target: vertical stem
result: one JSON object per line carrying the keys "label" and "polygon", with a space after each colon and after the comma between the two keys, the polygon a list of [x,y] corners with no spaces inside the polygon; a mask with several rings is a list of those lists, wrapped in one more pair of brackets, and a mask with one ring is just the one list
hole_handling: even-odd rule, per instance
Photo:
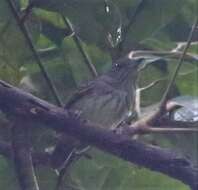
{"label": "vertical stem", "polygon": [[12,141],[13,155],[15,168],[17,176],[21,189],[22,190],[39,190],[39,188],[34,170],[32,160],[30,143],[29,142],[29,135],[28,122],[24,122],[24,119],[21,119],[17,118],[15,119],[14,120],[14,124],[12,127]]}

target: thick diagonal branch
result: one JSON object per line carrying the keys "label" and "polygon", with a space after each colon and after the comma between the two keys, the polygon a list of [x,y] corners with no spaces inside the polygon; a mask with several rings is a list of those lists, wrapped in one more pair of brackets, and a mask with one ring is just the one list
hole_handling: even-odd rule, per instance
{"label": "thick diagonal branch", "polygon": [[46,126],[61,132],[66,133],[90,144],[102,150],[110,153],[125,160],[164,174],[179,180],[188,185],[194,190],[198,189],[198,184],[197,180],[198,174],[198,169],[192,167],[190,161],[178,155],[173,152],[139,142],[122,135],[116,134],[110,131],[100,128],[95,125],[81,119],[77,118],[75,114],[71,113],[46,102],[7,84],[7,83],[0,81],[0,109],[8,115],[13,115],[18,117],[25,118],[31,122],[38,122],[48,124]]}

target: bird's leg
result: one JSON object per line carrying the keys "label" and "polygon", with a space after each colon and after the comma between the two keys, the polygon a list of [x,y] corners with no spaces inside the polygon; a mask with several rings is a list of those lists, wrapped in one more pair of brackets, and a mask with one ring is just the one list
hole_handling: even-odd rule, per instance
{"label": "bird's leg", "polygon": [[130,113],[126,115],[124,119],[120,122],[119,122],[117,126],[112,129],[116,134],[119,134],[128,135],[124,132],[128,130],[124,130],[129,127],[129,126],[132,122],[133,121],[137,119],[137,113],[135,112],[131,113]]}

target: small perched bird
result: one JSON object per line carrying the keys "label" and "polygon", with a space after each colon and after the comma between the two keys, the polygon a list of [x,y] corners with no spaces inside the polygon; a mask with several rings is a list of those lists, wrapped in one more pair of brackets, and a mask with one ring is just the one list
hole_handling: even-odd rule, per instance
{"label": "small perched bird", "polygon": [[[110,129],[114,129],[122,121],[126,118],[129,112],[135,113],[136,87],[136,82],[138,74],[138,68],[144,60],[143,58],[133,58],[130,53],[129,55],[119,60],[112,64],[112,68],[104,74],[98,77],[94,80],[83,86],[79,90],[73,97],[65,107],[73,111],[77,111],[81,117],[101,126]],[[52,155],[52,166],[57,169],[61,169],[65,161],[68,157],[72,151],[74,147],[80,147],[80,142],[72,137],[70,137],[63,135],[57,145]]]}

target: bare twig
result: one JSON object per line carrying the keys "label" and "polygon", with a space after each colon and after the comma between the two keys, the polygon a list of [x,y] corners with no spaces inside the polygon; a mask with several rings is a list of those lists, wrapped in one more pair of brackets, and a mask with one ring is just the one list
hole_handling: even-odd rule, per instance
{"label": "bare twig", "polygon": [[[185,46],[186,46],[186,42],[181,42],[177,43],[176,49],[175,47],[171,52],[175,52],[182,51]],[[198,42],[192,42],[191,45],[193,46],[194,45],[198,45]]]}
{"label": "bare twig", "polygon": [[119,43],[118,50],[121,51],[123,50],[123,47],[126,41],[128,33],[129,33],[129,31],[133,24],[136,20],[137,16],[141,13],[145,5],[145,0],[140,0],[137,5],[132,16],[131,17],[129,23],[127,24],[125,28],[123,28],[122,35],[122,41]]}
{"label": "bare twig", "polygon": [[76,149],[75,147],[70,153],[64,162],[62,169],[61,168],[59,175],[58,173],[58,178],[56,184],[55,190],[60,190],[60,189],[62,185],[63,179],[68,168],[73,160],[74,156],[75,158],[75,153]]}
{"label": "bare twig", "polygon": [[161,112],[164,108],[165,110],[165,105],[167,101],[169,94],[172,88],[179,71],[180,68],[183,62],[185,55],[186,54],[188,49],[190,46],[191,42],[194,32],[196,29],[198,22],[198,18],[196,18],[196,19],[193,26],[188,38],[187,43],[181,56],[178,62],[178,65],[177,65],[175,70],[171,78],[167,88],[161,100],[160,107]]}
{"label": "bare twig", "polygon": [[198,133],[198,129],[197,127],[195,128],[169,128],[164,126],[160,128],[151,128],[147,131],[150,133],[167,133],[172,134],[177,133],[175,134],[183,133],[187,134]]}
{"label": "bare twig", "polygon": [[160,82],[167,79],[163,78],[162,78],[157,80],[156,80],[152,82],[146,86],[143,87],[138,89],[140,91],[144,91],[149,89],[153,87],[159,83]]}
{"label": "bare twig", "polygon": [[[138,89],[140,92],[147,90],[153,87],[159,83],[168,79],[168,77],[162,77],[164,78],[160,78],[151,82],[151,83],[145,86]],[[179,73],[178,76],[182,77],[180,76],[185,76],[191,74],[192,74],[198,71],[198,68],[192,70],[191,71]]]}
{"label": "bare twig", "polygon": [[75,42],[77,47],[83,58],[89,70],[94,78],[98,76],[98,74],[95,67],[91,62],[86,52],[83,48],[81,42],[79,38],[75,33],[75,31],[74,31],[72,26],[67,18],[64,18],[66,17],[62,15],[62,18],[65,24],[68,28],[73,34],[72,36],[74,41]]}
{"label": "bare twig", "polygon": [[[85,62],[85,63],[90,71],[92,75],[94,78],[98,75],[96,69],[92,63],[91,62],[86,52],[83,48],[80,40],[73,29],[73,28],[68,19],[63,15],[61,15],[64,22],[67,27],[70,31],[70,33],[73,33],[72,37],[73,37],[74,42],[75,42],[77,47],[83,58]],[[33,3],[30,3],[28,7],[25,10],[25,12],[22,18],[21,19],[21,23],[24,23],[25,19],[27,18],[30,13],[31,9],[35,6],[34,5]]]}
{"label": "bare twig", "polygon": [[91,156],[86,153],[91,148],[90,146],[86,146],[85,148],[78,150],[77,146],[76,148],[75,146],[73,149],[67,157],[62,166],[60,170],[60,172],[58,172],[58,177],[56,185],[55,190],[61,190],[61,188],[64,178],[65,175],[68,170],[69,167],[81,158],[84,157],[88,159],[91,159]]}
{"label": "bare twig", "polygon": [[29,3],[29,4],[24,11],[22,17],[21,15],[20,21],[23,25],[24,24],[30,14],[33,7],[33,3]]}
{"label": "bare twig", "polygon": [[[177,59],[181,57],[183,53],[184,52],[179,51],[175,52],[169,51],[162,51],[146,50],[136,50],[138,51],[133,51],[131,52],[135,58],[135,56],[149,55],[153,55],[170,58]],[[196,62],[198,61],[198,56],[194,54],[190,53],[186,53],[183,58],[185,61]]]}
{"label": "bare twig", "polygon": [[[149,125],[155,125],[158,120],[162,117],[167,110],[166,109],[166,103],[168,99],[169,94],[174,84],[176,78],[179,72],[179,70],[183,62],[184,58],[191,43],[192,37],[195,30],[197,26],[198,20],[198,18],[197,17],[192,28],[191,32],[190,32],[188,40],[185,48],[179,59],[178,63],[174,72],[171,78],[167,88],[161,100],[159,107],[156,112],[153,113],[148,117],[144,119],[144,123],[148,125],[146,126],[149,127]],[[137,52],[131,52],[130,55],[131,56],[137,56]],[[142,54],[142,52],[138,52],[140,54]]]}
{"label": "bare twig", "polygon": [[16,21],[22,33],[27,44],[35,59],[35,60],[39,67],[53,95],[56,101],[57,105],[61,106],[62,105],[61,100],[59,97],[56,89],[47,72],[36,50],[34,46],[30,36],[25,26],[21,21],[19,16],[12,2],[12,0],[8,0],[7,2]]}
{"label": "bare twig", "polygon": [[138,134],[167,134],[171,135],[176,134],[193,134],[198,133],[198,129],[197,127],[191,128],[173,128],[169,126],[157,127],[149,127],[146,126],[142,127],[134,127],[136,128],[131,127],[127,129],[126,129],[125,133],[128,135],[132,136]]}

